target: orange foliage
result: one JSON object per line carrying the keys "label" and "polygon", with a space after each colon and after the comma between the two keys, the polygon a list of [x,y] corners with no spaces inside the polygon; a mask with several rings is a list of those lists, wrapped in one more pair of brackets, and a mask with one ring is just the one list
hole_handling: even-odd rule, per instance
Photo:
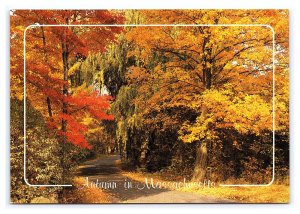
{"label": "orange foliage", "polygon": [[[23,77],[23,59],[26,58],[26,96],[28,101],[32,102],[34,107],[40,111],[49,122],[49,127],[56,129],[59,136],[65,136],[67,141],[82,147],[90,148],[85,138],[86,125],[82,124],[82,117],[83,112],[90,115],[98,120],[111,120],[114,118],[106,112],[110,106],[111,97],[107,96],[97,96],[97,94],[92,92],[83,91],[73,95],[73,89],[69,81],[69,75],[66,69],[71,65],[72,61],[77,60],[78,56],[86,56],[90,53],[97,51],[104,51],[106,46],[109,42],[114,40],[117,33],[121,32],[122,29],[114,27],[93,27],[87,28],[68,26],[42,26],[37,24],[52,25],[68,25],[102,23],[123,23],[123,18],[122,13],[99,10],[34,10],[30,11],[22,10],[17,10],[12,12],[11,19],[11,63],[12,95],[21,99],[24,96],[22,92]],[[28,25],[33,25],[26,30],[26,56],[23,56],[23,36]],[[62,124],[67,124],[67,129],[65,130]],[[65,59],[61,57],[65,55]]]}

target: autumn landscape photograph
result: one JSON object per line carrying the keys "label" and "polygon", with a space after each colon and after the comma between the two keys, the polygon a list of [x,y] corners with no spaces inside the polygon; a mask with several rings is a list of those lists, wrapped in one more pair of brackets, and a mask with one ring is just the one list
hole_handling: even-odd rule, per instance
{"label": "autumn landscape photograph", "polygon": [[191,203],[289,203],[289,17],[288,10],[10,10],[10,203],[15,204],[44,204]]}

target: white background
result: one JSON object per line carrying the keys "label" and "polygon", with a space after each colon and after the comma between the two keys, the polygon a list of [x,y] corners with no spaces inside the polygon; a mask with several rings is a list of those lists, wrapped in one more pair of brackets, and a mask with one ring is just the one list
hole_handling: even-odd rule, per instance
{"label": "white background", "polygon": [[[300,124],[300,74],[299,70],[300,66],[300,0],[0,0],[0,105],[0,146],[0,207],[1,213],[16,213],[20,214],[29,213],[61,213],[65,212],[74,213],[107,213],[113,212],[125,214],[130,213],[155,213],[160,212],[168,214],[179,213],[191,213],[195,214],[206,213],[266,213],[270,214],[281,213],[298,213],[300,210]],[[9,97],[9,10],[12,9],[277,9],[290,9],[290,155],[291,197],[290,204],[284,205],[273,204],[259,205],[224,205],[220,204],[214,205],[190,205],[186,204],[178,205],[10,205],[9,202]]]}

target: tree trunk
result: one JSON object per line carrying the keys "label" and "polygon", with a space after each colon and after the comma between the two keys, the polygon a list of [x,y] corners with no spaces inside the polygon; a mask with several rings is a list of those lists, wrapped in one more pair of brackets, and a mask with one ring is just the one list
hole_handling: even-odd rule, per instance
{"label": "tree trunk", "polygon": [[[203,182],[205,178],[208,162],[208,148],[207,146],[208,142],[204,139],[202,142],[197,144],[196,151],[196,158],[192,180]],[[200,117],[201,121],[205,121],[207,116],[207,109],[204,105],[202,108],[202,112]]]}
{"label": "tree trunk", "polygon": [[201,143],[199,143],[198,147],[197,145],[196,158],[195,165],[192,180],[194,181],[198,181],[203,182],[205,178],[207,165],[207,153],[208,155],[207,143],[205,142]]}
{"label": "tree trunk", "polygon": [[47,104],[48,112],[51,122],[53,118],[52,117],[52,112],[51,101],[49,97],[48,96],[46,100]]}
{"label": "tree trunk", "polygon": [[[208,162],[208,151],[209,153],[207,146],[208,142],[204,138],[201,143],[198,143],[196,153],[196,158],[193,175],[192,180],[203,182],[206,177],[206,173]],[[212,55],[211,48],[207,47],[207,45],[210,41],[210,37],[209,36],[204,38],[203,44],[202,46],[202,50],[204,54],[202,60],[202,67],[203,65],[202,73],[203,77],[202,81],[205,88],[205,89],[210,90],[212,85],[212,70],[213,68],[211,67],[212,61],[211,59]],[[208,110],[205,105],[203,105],[201,111],[200,121],[204,121],[208,118],[207,117]]]}
{"label": "tree trunk", "polygon": [[[207,146],[208,143],[204,140],[200,143],[198,143],[196,153],[196,158],[192,180],[197,181],[203,182],[205,178],[208,162],[208,151],[209,153]],[[205,105],[202,108],[202,112],[200,118],[201,121],[205,121],[207,117],[207,112],[208,110]]]}
{"label": "tree trunk", "polygon": [[[62,169],[62,184],[68,184],[68,182],[70,182],[65,179],[69,177],[66,173],[67,173],[66,166],[68,164],[65,155],[68,151],[65,151],[67,147],[67,140],[65,135],[67,132],[67,121],[63,119],[62,118],[61,125],[61,129],[64,134],[60,143],[60,162]],[[66,83],[68,82],[68,74],[69,66],[68,61],[69,53],[68,46],[64,40],[62,43],[62,51],[63,71],[63,78]],[[68,106],[67,102],[63,101],[62,106],[62,113],[67,115],[68,111]],[[58,197],[60,202],[63,203],[64,199],[64,189],[63,187],[59,193],[58,192]],[[67,84],[63,84],[62,92],[64,96],[68,96],[68,88]]]}
{"label": "tree trunk", "polygon": [[[68,52],[68,47],[67,45],[63,43],[62,46],[63,50],[62,57],[63,61],[64,77],[64,81],[67,82],[68,80],[68,57],[69,53]],[[62,140],[61,147],[61,162],[63,171],[63,175],[62,177],[63,183],[66,182],[65,179],[65,175],[66,171],[65,166],[65,150],[67,141],[65,135]],[[64,134],[66,134],[67,130],[67,121],[63,119],[62,120],[62,125],[61,129]],[[68,112],[67,108],[68,106],[66,102],[63,102],[62,105],[62,110],[63,114],[67,114]],[[64,96],[68,96],[68,88],[67,84],[64,84],[63,89],[63,94]]]}
{"label": "tree trunk", "polygon": [[[43,58],[44,62],[47,62],[48,61],[48,57],[46,51],[46,41],[45,34],[43,26],[41,26],[41,30],[43,43]],[[52,110],[50,97],[47,97],[46,99],[48,111],[48,114],[51,121],[53,120],[52,115]]]}
{"label": "tree trunk", "polygon": [[[64,164],[64,142],[60,142],[60,162],[62,169],[62,184],[64,184],[65,169]],[[41,26],[42,37],[43,43],[43,58],[44,62],[47,62],[48,60],[48,56],[46,52],[46,40],[43,26]],[[50,120],[51,121],[53,121],[53,116],[51,102],[50,97],[47,96],[46,101],[47,105],[48,113]],[[57,190],[58,197],[58,201],[62,203],[63,201],[64,203],[64,190],[65,189],[61,188]],[[64,74],[65,72],[65,66],[64,55],[63,57],[64,69]],[[62,131],[63,129],[63,124],[62,126]],[[65,73],[64,76],[65,78]]]}

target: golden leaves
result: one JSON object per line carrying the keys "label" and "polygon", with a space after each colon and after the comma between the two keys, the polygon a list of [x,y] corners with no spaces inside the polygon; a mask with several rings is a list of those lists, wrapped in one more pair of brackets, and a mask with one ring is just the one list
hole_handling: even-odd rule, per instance
{"label": "golden leaves", "polygon": [[68,70],[68,74],[71,75],[72,75],[77,71],[78,71],[81,65],[81,62],[77,62]]}
{"label": "golden leaves", "polygon": [[[200,114],[195,123],[184,123],[179,131],[180,139],[187,143],[195,141],[201,141],[201,139],[216,139],[216,130],[220,128],[227,129],[233,129],[242,134],[254,134],[259,135],[266,131],[273,131],[272,120],[272,102],[264,100],[263,98],[258,95],[253,95],[245,94],[240,97],[235,97],[233,92],[227,89],[223,90],[214,90],[208,90],[203,93],[201,97],[201,103]],[[205,113],[206,110],[209,113]]]}

